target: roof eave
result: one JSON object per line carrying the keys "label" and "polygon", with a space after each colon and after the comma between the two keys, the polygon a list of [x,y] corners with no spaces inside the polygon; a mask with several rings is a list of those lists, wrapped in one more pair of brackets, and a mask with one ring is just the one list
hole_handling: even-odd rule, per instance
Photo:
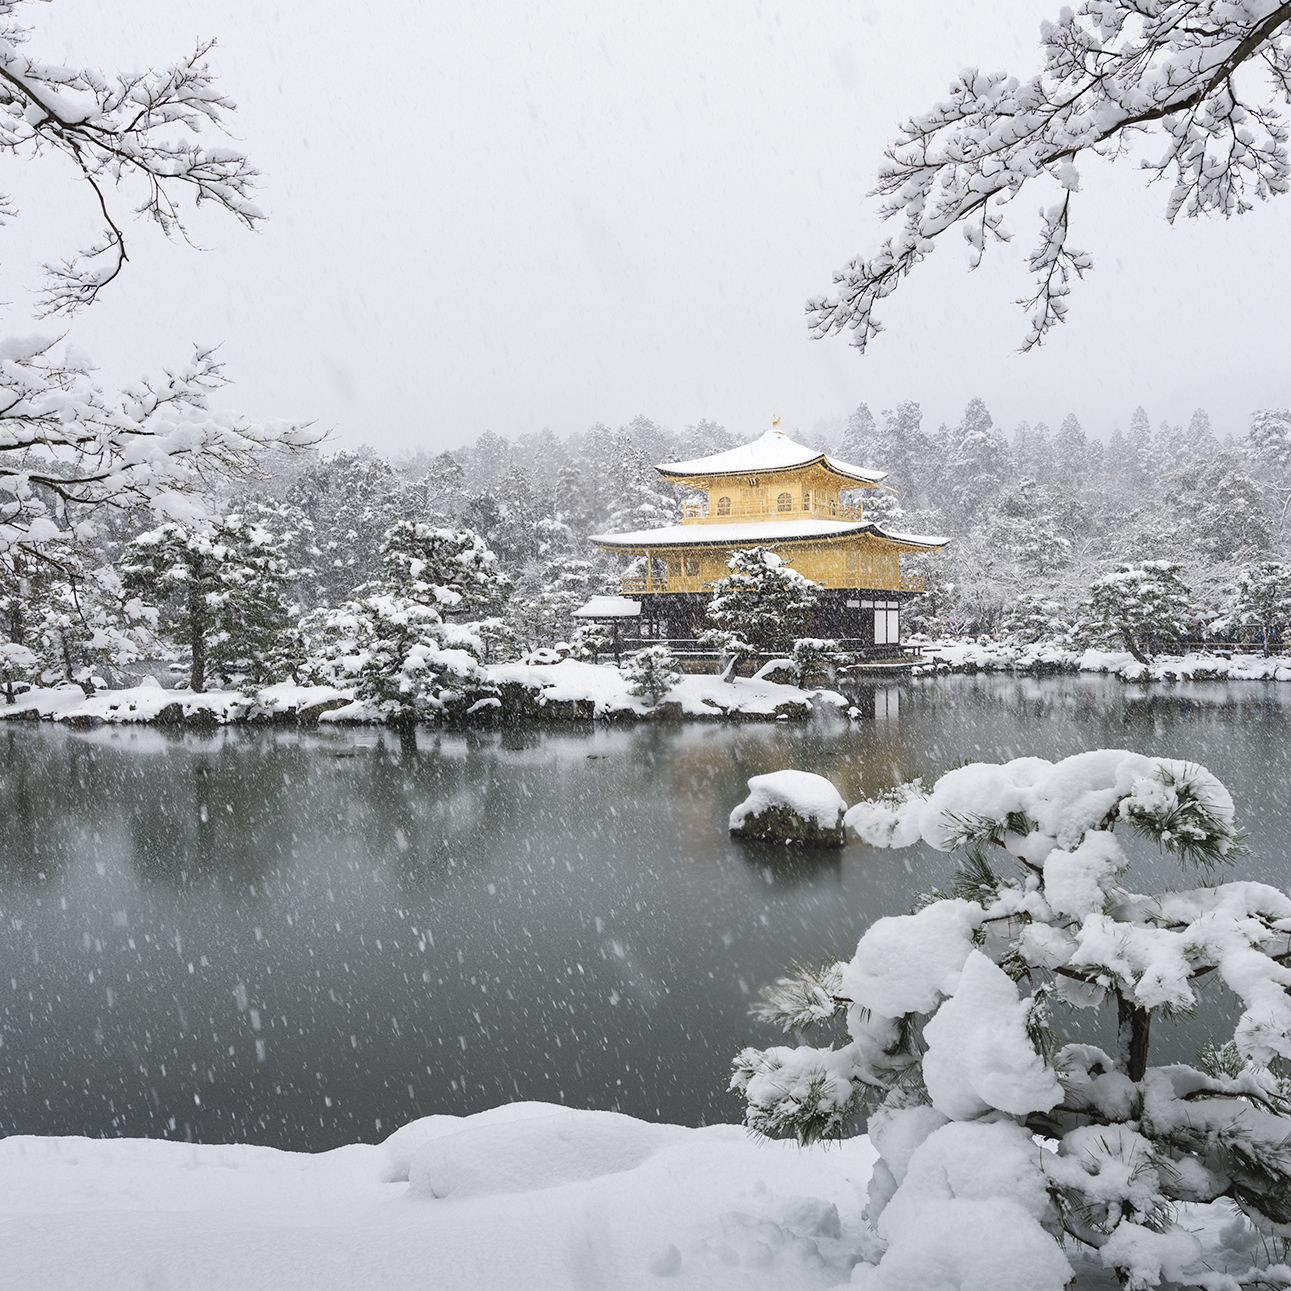
{"label": "roof eave", "polygon": [[840,470],[830,462],[826,454],[820,454],[815,458],[796,464],[756,469],[747,468],[728,470],[677,470],[675,464],[656,464],[652,467],[665,479],[679,481],[702,479],[717,479],[781,473],[804,470],[818,465],[836,476],[862,484],[878,485],[889,476],[887,472],[875,472],[862,476]]}

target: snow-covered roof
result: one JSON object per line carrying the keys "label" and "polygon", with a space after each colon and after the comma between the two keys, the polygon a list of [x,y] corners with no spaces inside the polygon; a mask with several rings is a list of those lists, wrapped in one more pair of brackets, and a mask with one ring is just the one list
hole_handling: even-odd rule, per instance
{"label": "snow-covered roof", "polygon": [[573,611],[573,617],[591,619],[636,617],[640,615],[641,605],[639,601],[617,595],[600,595],[592,597],[581,607]]}
{"label": "snow-covered roof", "polygon": [[798,468],[818,464],[835,474],[863,483],[876,484],[886,478],[887,473],[853,465],[792,440],[778,429],[773,428],[754,441],[732,449],[689,461],[659,464],[654,468],[665,476],[692,477],[753,474]]}
{"label": "snow-covered roof", "polygon": [[938,548],[950,541],[946,537],[906,534],[885,530],[872,522],[828,520],[796,519],[726,524],[681,524],[640,531],[591,535],[591,541],[603,547],[622,549],[665,547],[770,545],[777,543],[826,539],[856,534],[867,534],[878,538],[922,548]]}

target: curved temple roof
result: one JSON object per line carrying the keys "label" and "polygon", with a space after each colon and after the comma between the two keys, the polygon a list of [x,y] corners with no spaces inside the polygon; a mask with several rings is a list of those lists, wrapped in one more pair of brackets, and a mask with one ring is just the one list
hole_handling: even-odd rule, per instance
{"label": "curved temple roof", "polygon": [[917,548],[937,549],[950,542],[946,537],[906,534],[885,530],[873,522],[797,519],[782,521],[767,521],[736,524],[674,525],[651,530],[591,535],[589,540],[603,547],[614,549],[637,549],[657,547],[733,546],[758,546],[800,541],[816,541],[848,535],[868,535]]}
{"label": "curved temple roof", "polygon": [[659,464],[654,468],[666,477],[706,477],[724,475],[744,475],[792,469],[818,464],[836,474],[862,483],[877,484],[887,477],[887,473],[853,465],[791,440],[779,429],[771,429],[754,441],[735,448],[689,461]]}

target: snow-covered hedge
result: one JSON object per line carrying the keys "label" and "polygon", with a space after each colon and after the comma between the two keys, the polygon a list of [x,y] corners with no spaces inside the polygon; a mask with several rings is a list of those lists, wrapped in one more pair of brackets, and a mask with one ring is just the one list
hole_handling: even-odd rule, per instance
{"label": "snow-covered hedge", "polygon": [[[1291,1286],[1283,1238],[1291,1234],[1291,896],[1262,882],[1206,880],[1239,853],[1234,803],[1225,787],[1200,765],[1106,749],[1052,763],[1034,758],[959,768],[926,789],[917,782],[851,808],[846,823],[869,846],[900,849],[919,842],[963,856],[954,886],[911,914],[879,919],[866,931],[849,961],[782,980],[765,994],[758,1012],[787,1031],[834,1022],[846,1031],[834,1044],[745,1050],[736,1060],[733,1087],[745,1096],[750,1127],[807,1141],[844,1135],[865,1115],[880,1158],[869,1187],[866,1260],[853,1282],[870,1291],[952,1286],[959,1291],[1061,1291],[1070,1285],[1103,1285],[1108,1274],[1130,1289],[1180,1283],[1213,1291]],[[1191,1064],[1149,1064],[1152,1021],[1194,1009],[1203,985],[1233,996],[1233,1026]],[[1125,834],[1138,834],[1195,868],[1200,886],[1152,895],[1132,887]],[[1089,1042],[1097,1008],[1113,1012],[1118,1040],[1113,1054]]]}
{"label": "snow-covered hedge", "polygon": [[[638,720],[660,715],[713,719],[726,717],[756,720],[803,718],[820,709],[846,708],[844,697],[829,691],[811,691],[758,679],[737,678],[727,683],[715,675],[679,675],[658,704],[634,692],[632,676],[610,665],[596,665],[572,659],[559,659],[555,662],[479,665],[481,697],[458,705],[461,721],[592,720]],[[154,683],[116,690],[103,690],[88,698],[79,686],[71,684],[22,691],[10,704],[0,684],[0,719],[39,718],[85,724],[131,722],[151,722],[204,725],[277,720],[332,723],[386,723],[390,712],[372,701],[356,698],[353,690],[335,686],[272,685],[251,695],[238,691],[191,691],[166,689]],[[426,721],[444,717],[428,707]]]}
{"label": "snow-covered hedge", "polygon": [[922,645],[924,661],[917,673],[996,671],[1036,673],[1053,672],[1082,672],[1115,675],[1127,681],[1236,680],[1266,680],[1291,681],[1291,656],[1227,655],[1200,651],[1179,655],[1160,655],[1145,665],[1127,651],[1120,652],[1094,649],[1075,650],[1049,641],[1023,645],[1003,641],[983,640],[979,641],[935,641]]}

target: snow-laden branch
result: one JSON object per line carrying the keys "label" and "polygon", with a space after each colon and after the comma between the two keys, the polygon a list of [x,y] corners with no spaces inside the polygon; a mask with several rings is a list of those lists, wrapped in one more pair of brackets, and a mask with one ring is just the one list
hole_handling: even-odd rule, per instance
{"label": "snow-laden branch", "polygon": [[[212,204],[252,228],[264,217],[253,199],[257,174],[241,150],[209,139],[211,134],[224,134],[234,103],[217,89],[207,58],[215,42],[199,42],[189,57],[166,67],[139,72],[108,74],[90,67],[74,67],[42,62],[25,50],[29,32],[15,17],[22,0],[0,0],[0,153],[29,158],[48,152],[62,153],[85,186],[102,227],[99,235],[67,258],[45,265],[45,285],[39,301],[44,314],[71,313],[89,304],[118,276],[128,259],[123,219],[110,208],[109,193],[124,184],[139,184],[140,198],[134,212],[152,218],[168,236],[186,237],[183,203]],[[0,224],[17,214],[11,202],[0,196]]]}
{"label": "snow-laden branch", "polygon": [[1004,209],[1029,185],[1048,185],[1052,193],[1041,208],[1039,243],[1027,261],[1036,287],[1020,301],[1031,319],[1023,350],[1041,343],[1051,327],[1064,320],[1070,284],[1091,266],[1090,256],[1069,244],[1070,210],[1081,183],[1077,163],[1083,153],[1116,157],[1150,136],[1164,137],[1162,150],[1142,163],[1153,179],[1171,179],[1166,215],[1239,214],[1288,188],[1287,128],[1281,110],[1291,98],[1291,2],[1276,0],[1089,0],[1042,27],[1043,69],[1029,80],[969,68],[951,85],[948,98],[902,125],[875,189],[883,216],[901,224],[872,257],[854,259],[834,275],[836,293],[807,301],[809,327],[816,338],[847,330],[862,352],[881,327],[874,310],[953,227],[961,228],[976,268],[989,242],[1010,240]]}
{"label": "snow-laden branch", "polygon": [[0,558],[18,546],[32,553],[88,533],[91,512],[100,507],[146,507],[162,518],[192,520],[203,515],[203,498],[215,482],[251,472],[260,454],[269,447],[300,448],[319,441],[321,434],[300,423],[257,424],[242,416],[212,410],[209,397],[226,383],[214,350],[197,348],[189,363],[111,394],[102,389],[86,360],[45,337],[0,340]]}

